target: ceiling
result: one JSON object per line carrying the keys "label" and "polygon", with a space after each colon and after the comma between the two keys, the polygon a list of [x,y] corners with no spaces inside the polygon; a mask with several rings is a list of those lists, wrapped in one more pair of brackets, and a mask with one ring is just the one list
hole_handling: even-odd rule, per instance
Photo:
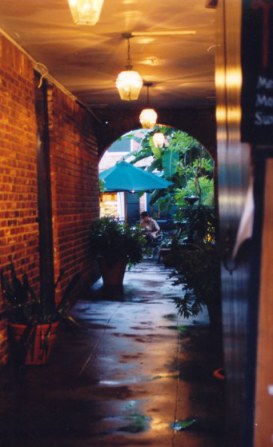
{"label": "ceiling", "polygon": [[[208,0],[105,0],[100,19],[96,26],[78,26],[73,23],[67,0],[0,0],[0,27],[38,62],[44,65],[52,76],[82,102],[91,108],[120,107],[133,107],[136,102],[121,101],[115,86],[116,75],[125,68],[127,61],[127,40],[122,36],[125,32],[134,36],[130,39],[133,68],[139,72],[145,81],[154,83],[149,90],[150,102],[153,107],[163,108],[206,107],[215,103],[214,73],[215,9],[205,7]],[[144,86],[137,104],[146,105],[147,90]]]}

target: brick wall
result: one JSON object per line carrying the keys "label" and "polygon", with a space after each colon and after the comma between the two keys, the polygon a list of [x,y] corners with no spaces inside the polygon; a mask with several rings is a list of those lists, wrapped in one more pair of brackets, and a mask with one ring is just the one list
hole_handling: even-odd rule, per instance
{"label": "brick wall", "polygon": [[37,191],[36,134],[36,124],[34,104],[34,95],[33,72],[31,63],[19,54],[17,49],[10,43],[1,38],[0,43],[0,101],[1,105],[0,112],[0,206],[0,265],[2,266],[8,263],[8,255],[12,255],[17,268],[24,265],[24,269],[33,280],[38,278],[38,271],[37,262],[38,258]]}
{"label": "brick wall", "polygon": [[[28,274],[32,282],[37,280],[39,275],[38,258],[37,194],[36,145],[36,126],[34,104],[33,72],[30,62],[23,57],[13,45],[1,37],[0,42],[0,170],[0,266],[2,267],[8,264],[8,256],[11,255],[17,269],[23,268]],[[0,321],[0,362],[5,363],[7,358],[6,341],[7,335],[4,321]],[[2,314],[3,305],[0,299],[0,310]]]}
{"label": "brick wall", "polygon": [[90,221],[99,215],[98,161],[96,141],[91,130],[93,125],[91,116],[80,106],[53,86],[49,94],[48,103],[49,107],[50,146],[51,150],[51,177],[54,249],[54,264],[55,276],[59,275],[60,269],[65,270],[61,283],[64,287],[67,283],[77,272],[81,272],[82,277],[87,279],[92,273],[92,261],[88,247],[88,232]]}
{"label": "brick wall", "polygon": [[[23,53],[4,37],[0,36],[0,209],[0,269],[9,263],[8,256],[12,255],[18,273],[26,272],[32,285],[39,291],[39,230],[37,220],[38,216],[36,132],[35,97],[35,80],[32,63]],[[77,271],[90,279],[92,274],[92,265],[88,248],[88,230],[91,219],[98,216],[98,207],[97,152],[93,129],[92,116],[63,92],[53,86],[48,93],[50,132],[51,172],[52,190],[54,254],[55,277],[62,268],[65,273],[61,285],[62,289]],[[4,320],[0,318],[0,365],[6,362],[7,335]],[[0,314],[3,318],[3,301],[0,293]]]}

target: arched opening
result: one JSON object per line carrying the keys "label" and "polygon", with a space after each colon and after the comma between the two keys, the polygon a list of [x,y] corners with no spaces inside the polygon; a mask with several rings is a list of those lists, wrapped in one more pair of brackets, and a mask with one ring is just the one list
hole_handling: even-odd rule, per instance
{"label": "arched opening", "polygon": [[[168,188],[154,191],[144,189],[141,193],[110,191],[105,184],[101,181],[101,197],[100,208],[101,216],[110,215],[121,220],[125,220],[131,225],[139,219],[139,213],[145,210],[149,211],[152,215],[163,222],[167,220],[184,220],[183,216],[191,206],[189,197],[195,197],[195,203],[203,207],[214,208],[214,160],[202,144],[186,132],[167,126],[159,125],[151,129],[137,129],[123,135],[108,148],[101,159],[99,167],[101,173],[121,160],[124,160],[150,172],[154,173],[172,183]],[[154,140],[157,136],[161,137],[161,141]]]}

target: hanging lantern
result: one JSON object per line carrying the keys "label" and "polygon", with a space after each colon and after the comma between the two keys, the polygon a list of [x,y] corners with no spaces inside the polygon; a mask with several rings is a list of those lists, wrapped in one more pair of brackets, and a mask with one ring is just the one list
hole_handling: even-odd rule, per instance
{"label": "hanging lantern", "polygon": [[144,129],[150,129],[154,127],[156,123],[157,119],[157,114],[154,109],[148,108],[144,109],[143,109],[139,117],[140,121],[141,124]]}
{"label": "hanging lantern", "polygon": [[142,79],[138,72],[130,70],[120,72],[118,76],[116,82],[116,86],[118,90],[121,99],[129,101],[132,100],[137,100],[141,89],[143,84]]}
{"label": "hanging lantern", "polygon": [[166,143],[165,136],[162,132],[157,132],[152,136],[154,146],[158,148],[162,148],[165,144]]}
{"label": "hanging lantern", "polygon": [[80,25],[94,25],[98,22],[103,4],[104,0],[68,0],[73,20],[74,20],[75,24]]}
{"label": "hanging lantern", "polygon": [[143,84],[143,81],[141,77],[138,72],[132,70],[132,67],[130,53],[130,41],[131,35],[129,34],[125,36],[128,40],[128,46],[127,63],[126,70],[121,72],[118,76],[116,80],[116,86],[118,90],[121,100],[131,101],[132,100],[137,100],[141,89]]}
{"label": "hanging lantern", "polygon": [[141,113],[140,114],[139,119],[143,129],[150,129],[154,127],[156,123],[157,119],[157,114],[155,110],[151,108],[149,108],[149,87],[153,86],[152,82],[145,82],[144,84],[147,88],[147,108],[143,109]]}

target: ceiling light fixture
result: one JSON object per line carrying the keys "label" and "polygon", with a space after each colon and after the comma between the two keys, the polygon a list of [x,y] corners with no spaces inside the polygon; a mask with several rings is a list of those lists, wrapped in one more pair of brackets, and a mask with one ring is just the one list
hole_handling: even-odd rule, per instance
{"label": "ceiling light fixture", "polygon": [[152,138],[154,146],[158,148],[163,148],[163,147],[166,143],[165,135],[161,132],[155,132]]}
{"label": "ceiling light fixture", "polygon": [[[154,127],[156,123],[157,119],[157,114],[155,110],[151,108],[147,107],[148,108],[143,109],[139,117],[142,128],[146,129],[150,129]],[[144,84],[147,88],[147,106],[149,106],[149,89],[153,84],[150,82],[145,82]]]}
{"label": "ceiling light fixture", "polygon": [[80,25],[94,25],[98,22],[103,4],[104,0],[68,0],[73,20],[74,20],[75,24]]}
{"label": "ceiling light fixture", "polygon": [[132,36],[131,34],[127,34],[123,36],[128,39],[127,59],[127,63],[126,70],[121,72],[118,76],[116,80],[116,86],[118,90],[121,99],[126,101],[137,100],[141,89],[143,84],[143,80],[137,71],[132,71],[132,65],[130,53],[130,39]]}

